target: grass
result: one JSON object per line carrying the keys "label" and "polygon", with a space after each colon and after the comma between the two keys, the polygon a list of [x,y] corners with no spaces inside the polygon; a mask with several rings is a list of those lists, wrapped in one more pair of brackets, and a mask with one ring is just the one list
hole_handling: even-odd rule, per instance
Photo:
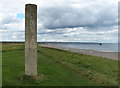
{"label": "grass", "polygon": [[14,44],[3,44],[2,47],[3,47],[2,51],[2,55],[3,81],[3,86],[117,86],[118,84],[118,61],[115,61],[113,60],[100,57],[82,54],[70,52],[68,51],[50,48],[42,47],[38,46],[38,76],[36,80],[33,79],[35,78],[31,78],[24,75],[24,44],[18,43]]}

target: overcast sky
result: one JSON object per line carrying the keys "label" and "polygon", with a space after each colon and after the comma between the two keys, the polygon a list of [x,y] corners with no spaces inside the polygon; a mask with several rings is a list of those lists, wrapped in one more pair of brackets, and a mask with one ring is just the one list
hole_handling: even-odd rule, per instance
{"label": "overcast sky", "polygon": [[38,42],[45,42],[43,41],[52,42],[101,42],[107,42],[105,43],[112,42],[117,42],[118,38],[118,0],[1,0],[0,5],[0,34],[2,34],[2,37],[0,37],[0,41],[24,41],[25,37],[25,15],[25,4],[31,3],[36,4],[37,4],[38,9],[38,19],[37,38]]}

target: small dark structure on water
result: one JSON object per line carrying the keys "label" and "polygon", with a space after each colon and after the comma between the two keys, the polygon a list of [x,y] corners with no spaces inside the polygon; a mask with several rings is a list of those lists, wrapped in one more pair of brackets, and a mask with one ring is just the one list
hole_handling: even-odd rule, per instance
{"label": "small dark structure on water", "polygon": [[101,45],[102,45],[102,43],[98,44]]}

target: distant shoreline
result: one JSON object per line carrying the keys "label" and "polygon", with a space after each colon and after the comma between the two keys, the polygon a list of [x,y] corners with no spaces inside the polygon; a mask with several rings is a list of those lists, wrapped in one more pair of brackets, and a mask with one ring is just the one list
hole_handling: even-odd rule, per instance
{"label": "distant shoreline", "polygon": [[65,48],[66,47],[58,47],[53,44],[49,44],[51,43],[47,44],[39,44],[40,46],[45,47],[56,48],[57,49],[66,50],[72,52],[81,53],[90,55],[97,56],[110,59],[117,60],[118,60],[118,52],[102,52],[93,50],[81,49]]}
{"label": "distant shoreline", "polygon": [[[48,43],[56,44],[63,43],[67,44],[71,43],[75,43],[86,44],[119,44],[117,43],[108,43],[96,42],[37,42],[38,44],[41,43],[47,44]],[[25,43],[25,41],[0,41],[0,43]]]}

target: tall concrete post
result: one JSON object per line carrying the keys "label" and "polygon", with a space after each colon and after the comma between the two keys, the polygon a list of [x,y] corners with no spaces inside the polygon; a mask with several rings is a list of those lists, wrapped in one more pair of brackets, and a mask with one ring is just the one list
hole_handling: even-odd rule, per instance
{"label": "tall concrete post", "polygon": [[37,5],[33,4],[26,4],[25,7],[25,73],[26,75],[30,75],[37,76]]}

